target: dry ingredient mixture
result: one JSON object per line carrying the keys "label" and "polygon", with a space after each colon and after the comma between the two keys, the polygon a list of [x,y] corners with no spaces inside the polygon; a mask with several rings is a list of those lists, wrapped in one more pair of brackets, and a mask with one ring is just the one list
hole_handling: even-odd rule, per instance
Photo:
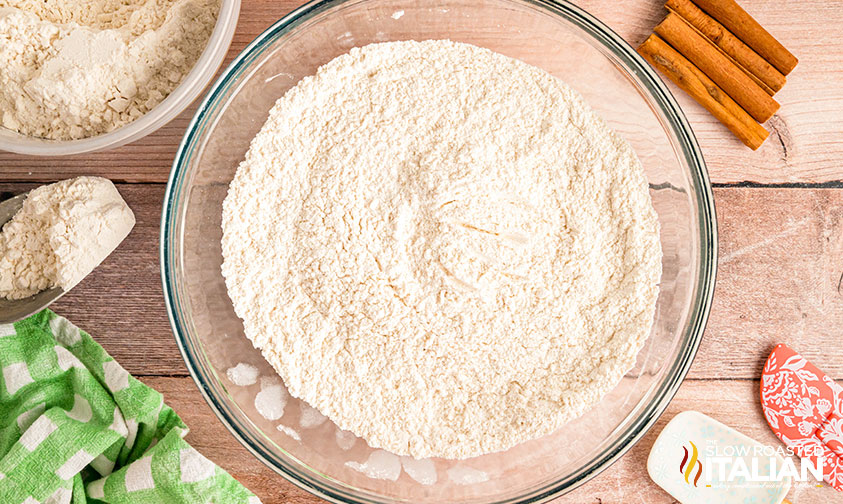
{"label": "dry ingredient mixture", "polygon": [[640,163],[632,151],[568,86],[540,69],[478,47],[442,40],[372,44],[334,59],[286,93],[275,105],[236,173],[223,206],[223,272],[236,313],[244,320],[245,333],[282,377],[291,394],[310,403],[339,426],[366,439],[371,446],[414,457],[465,458],[510,447],[525,440],[549,434],[596,403],[630,369],[651,328],[661,269],[658,224]]}
{"label": "dry ingredient mixture", "polygon": [[66,292],[86,276],[115,249],[130,232],[135,223],[134,215],[110,180],[97,177],[80,177],[40,187],[30,192],[19,211],[2,228],[0,235],[0,298],[20,299],[53,287],[61,287]]}
{"label": "dry ingredient mixture", "polygon": [[164,100],[182,81],[202,53],[216,22],[220,0],[0,0],[0,125],[29,136],[61,140],[84,138],[111,131],[140,117]]}

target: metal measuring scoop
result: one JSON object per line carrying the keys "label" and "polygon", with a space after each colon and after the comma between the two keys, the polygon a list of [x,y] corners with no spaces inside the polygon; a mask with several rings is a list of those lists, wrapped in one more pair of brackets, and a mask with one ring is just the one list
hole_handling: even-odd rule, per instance
{"label": "metal measuring scoop", "polygon": [[[0,324],[12,323],[30,316],[40,311],[65,294],[63,289],[56,287],[35,294],[29,297],[17,300],[11,300],[0,297]],[[24,193],[7,200],[0,202],[0,228],[19,211],[29,193]]]}

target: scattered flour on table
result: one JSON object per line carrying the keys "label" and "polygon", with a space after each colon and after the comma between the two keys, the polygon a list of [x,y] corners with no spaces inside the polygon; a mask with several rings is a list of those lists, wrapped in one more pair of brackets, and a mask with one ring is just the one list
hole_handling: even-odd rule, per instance
{"label": "scattered flour on table", "polygon": [[312,405],[342,428],[364,438],[371,446],[414,457],[465,458],[509,448],[519,442],[549,434],[594,405],[630,369],[651,328],[661,269],[658,224],[641,166],[629,145],[610,129],[566,84],[537,68],[478,47],[446,41],[371,44],[334,59],[279,98],[238,169],[223,205],[222,270],[232,302],[249,338],[282,377],[290,393]]}
{"label": "scattered flour on table", "polygon": [[181,82],[201,55],[215,25],[221,0],[50,0],[0,0],[0,125],[29,136],[63,140],[83,138],[107,132],[135,120],[163,101]]}
{"label": "scattered flour on table", "polygon": [[88,275],[123,241],[135,224],[134,215],[111,181],[97,177],[79,177],[39,187],[29,193],[19,211],[2,228],[0,235],[0,298],[21,299],[57,286],[67,292]]}

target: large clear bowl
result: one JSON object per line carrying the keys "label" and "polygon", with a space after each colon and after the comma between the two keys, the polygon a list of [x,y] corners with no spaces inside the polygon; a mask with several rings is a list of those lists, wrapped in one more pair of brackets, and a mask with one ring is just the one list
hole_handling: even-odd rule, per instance
{"label": "large clear bowl", "polygon": [[[575,488],[610,465],[644,435],[671,400],[694,359],[709,310],[715,275],[716,237],[713,200],[702,156],[687,121],[663,83],[627,43],[592,16],[568,3],[540,0],[325,0],[308,3],[276,23],[243,51],[212,88],[190,125],[176,157],[165,200],[162,223],[161,256],[164,291],[175,336],[197,385],[220,420],[255,456],[297,485],[334,502],[474,502],[542,502]],[[420,484],[403,469],[396,480],[374,479],[348,466],[347,462],[364,462],[372,450],[360,439],[350,448],[337,440],[337,428],[329,421],[313,426],[312,412],[291,398],[281,418],[270,422],[255,409],[255,398],[262,380],[241,387],[230,380],[226,371],[241,362],[256,366],[263,378],[276,375],[248,341],[230,303],[221,273],[221,203],[236,169],[274,102],[303,77],[353,47],[381,41],[446,38],[478,45],[538,66],[570,84],[632,145],[644,166],[661,226],[663,273],[654,325],[634,367],[610,394],[584,415],[553,434],[501,452],[457,462],[434,458],[435,484]],[[385,462],[394,473],[396,461],[386,455]]]}

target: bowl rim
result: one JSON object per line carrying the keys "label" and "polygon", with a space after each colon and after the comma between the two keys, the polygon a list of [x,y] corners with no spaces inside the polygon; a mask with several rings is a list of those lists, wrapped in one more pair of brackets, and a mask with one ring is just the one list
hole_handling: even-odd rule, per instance
{"label": "bowl rim", "polygon": [[[700,261],[695,296],[682,345],[664,380],[655,390],[654,398],[623,431],[612,445],[582,467],[575,476],[556,481],[530,493],[504,502],[521,504],[546,502],[574,490],[613,464],[643,437],[656,422],[675,395],[693,363],[708,319],[716,279],[717,227],[713,193],[702,153],[691,127],[673,95],[656,73],[629,44],[601,21],[568,0],[509,0],[534,6],[564,18],[596,40],[632,71],[659,107],[677,138],[681,151],[689,166],[694,186],[699,219]],[[280,460],[245,433],[231,408],[219,400],[204,381],[203,362],[186,337],[185,324],[180,315],[180,303],[172,269],[173,250],[170,239],[181,230],[171,220],[184,177],[185,168],[191,157],[193,144],[203,131],[205,118],[217,108],[217,100],[244,71],[263,47],[324,10],[347,3],[369,0],[313,0],[292,11],[271,25],[242,50],[209,89],[192,119],[178,148],[165,192],[161,219],[160,244],[160,258],[163,293],[174,337],[190,374],[212,411],[231,434],[260,461],[297,486],[330,502],[341,503],[387,503],[392,501],[369,494],[364,497],[353,495],[334,484],[327,485],[322,481],[332,478],[304,473],[287,461]]]}
{"label": "bowl rim", "polygon": [[69,140],[55,140],[31,137],[0,127],[4,131],[0,138],[0,150],[20,154],[40,156],[59,156],[88,153],[113,149],[147,136],[167,124],[187,108],[202,92],[213,78],[224,60],[232,41],[239,17],[241,0],[221,0],[217,21],[205,47],[193,67],[175,89],[151,110],[137,119],[109,132],[85,138]]}

